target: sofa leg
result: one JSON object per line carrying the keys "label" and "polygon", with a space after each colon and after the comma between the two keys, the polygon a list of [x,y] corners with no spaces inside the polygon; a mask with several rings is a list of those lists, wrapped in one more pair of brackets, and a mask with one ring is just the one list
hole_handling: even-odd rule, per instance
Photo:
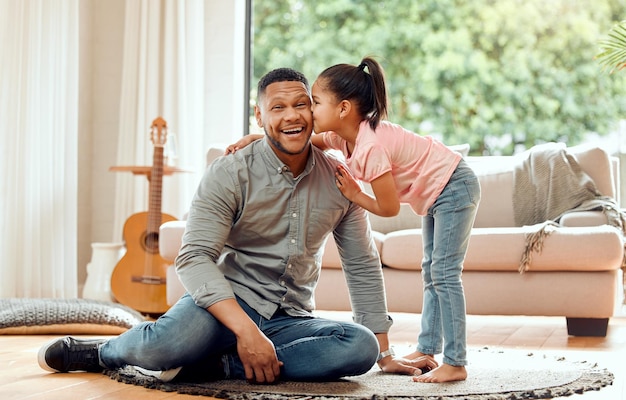
{"label": "sofa leg", "polygon": [[582,336],[605,337],[607,333],[609,318],[576,318],[566,317],[568,334],[572,336]]}

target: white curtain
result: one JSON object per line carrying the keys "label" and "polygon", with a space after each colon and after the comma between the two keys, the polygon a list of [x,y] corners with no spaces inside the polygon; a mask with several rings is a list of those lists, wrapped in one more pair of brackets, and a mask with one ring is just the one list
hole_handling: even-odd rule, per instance
{"label": "white curtain", "polygon": [[[188,207],[193,192],[188,188],[196,186],[199,165],[188,160],[200,160],[197,154],[198,144],[202,145],[204,110],[204,0],[128,0],[126,4],[124,47],[117,164],[123,166],[152,166],[154,149],[148,135],[153,120],[160,115],[167,123],[169,132],[175,134],[167,139],[166,154],[174,148],[176,160],[187,160],[184,166],[197,173],[180,173],[163,177],[162,212],[180,219]],[[149,185],[147,179],[129,174],[117,174],[113,241],[121,241],[124,223],[131,214],[148,210]]]}
{"label": "white curtain", "polygon": [[0,0],[0,124],[0,207],[1,211],[0,232],[0,277],[0,297],[77,297],[76,245],[77,239],[77,167],[78,75],[78,0]]}

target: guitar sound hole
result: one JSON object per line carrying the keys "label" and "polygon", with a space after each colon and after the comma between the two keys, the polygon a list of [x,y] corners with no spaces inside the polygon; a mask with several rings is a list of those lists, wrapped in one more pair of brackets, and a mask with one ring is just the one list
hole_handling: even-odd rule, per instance
{"label": "guitar sound hole", "polygon": [[146,251],[151,253],[154,254],[158,253],[158,246],[159,234],[155,232],[151,232],[153,233],[147,233],[144,237],[144,247]]}

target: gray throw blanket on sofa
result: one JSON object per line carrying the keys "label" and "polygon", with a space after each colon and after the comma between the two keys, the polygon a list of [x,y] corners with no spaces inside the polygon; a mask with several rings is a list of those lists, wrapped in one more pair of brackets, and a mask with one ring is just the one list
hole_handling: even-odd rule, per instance
{"label": "gray throw blanket on sofa", "polygon": [[619,228],[623,233],[626,228],[625,217],[613,198],[601,195],[592,179],[582,170],[574,157],[566,151],[565,143],[548,143],[536,146],[519,156],[521,161],[514,170],[513,208],[516,226],[538,225],[538,230],[526,237],[526,247],[521,259],[519,270],[521,274],[529,269],[533,252],[540,252],[543,246],[543,239],[551,233],[564,212],[599,210],[604,212],[610,224]]}
{"label": "gray throw blanket on sofa", "polygon": [[591,178],[583,172],[575,158],[567,152],[564,144],[558,143],[550,143],[536,146],[519,156],[521,160],[514,170],[513,208],[516,226],[532,225],[550,220],[558,220],[562,214],[575,208],[587,201],[601,196]]}

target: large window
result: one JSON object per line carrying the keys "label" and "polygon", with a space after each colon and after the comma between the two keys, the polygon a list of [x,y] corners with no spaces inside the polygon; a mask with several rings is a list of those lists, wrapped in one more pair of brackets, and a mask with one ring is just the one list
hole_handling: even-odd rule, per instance
{"label": "large window", "polygon": [[463,0],[282,0],[252,0],[252,57],[251,99],[256,98],[255,85],[261,75],[273,68],[284,66],[300,69],[312,82],[324,68],[337,63],[358,64],[363,56],[375,55],[385,68],[392,109],[390,119],[419,134],[434,135],[449,144],[470,143],[473,154],[509,154],[542,142],[555,141],[577,144],[590,134],[609,135],[616,130],[617,122],[626,115],[626,73],[607,74],[594,58],[599,49],[597,44],[617,21],[626,17],[626,6],[622,0],[478,0],[470,2]]}

